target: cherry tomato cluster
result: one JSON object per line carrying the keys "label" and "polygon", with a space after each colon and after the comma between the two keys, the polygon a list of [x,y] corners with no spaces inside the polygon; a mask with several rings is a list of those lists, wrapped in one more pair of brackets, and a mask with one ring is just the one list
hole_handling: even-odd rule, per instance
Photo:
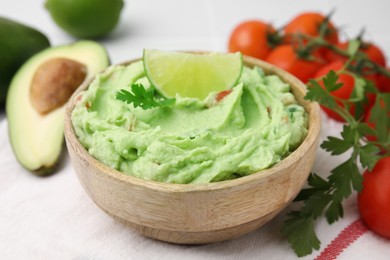
{"label": "cherry tomato cluster", "polygon": [[[275,29],[271,24],[258,20],[252,20],[243,22],[234,29],[230,37],[228,46],[230,53],[239,51],[243,54],[264,60],[285,70],[294,75],[310,87],[310,79],[318,82],[320,86],[325,87],[322,80],[331,70],[338,74],[338,83],[342,83],[342,87],[331,92],[340,106],[348,106],[349,112],[360,120],[364,120],[371,128],[376,128],[375,123],[370,121],[371,109],[376,99],[375,93],[385,93],[390,92],[390,73],[384,73],[390,70],[386,66],[386,59],[382,50],[375,43],[363,41],[361,34],[357,39],[360,43],[358,51],[359,56],[350,54],[348,50],[350,45],[350,41],[340,41],[339,32],[330,19],[330,16],[325,16],[319,13],[307,12],[295,17],[280,30]],[[363,175],[363,189],[358,198],[359,211],[363,220],[373,231],[385,237],[390,238],[390,157],[386,154],[376,165],[372,171],[366,171]],[[375,92],[365,92],[365,101],[360,116],[356,111],[358,106],[348,100],[353,96],[355,87],[361,78],[377,87]],[[344,120],[338,113],[326,107],[322,107],[325,113],[331,118],[343,122]],[[375,136],[367,136],[367,140],[375,143],[377,141]],[[381,108],[386,106],[378,95]]]}
{"label": "cherry tomato cluster", "polygon": [[[316,12],[305,12],[295,17],[280,30],[275,29],[271,24],[258,20],[251,20],[240,23],[233,31],[229,39],[228,48],[230,52],[235,52],[239,51],[243,54],[264,60],[281,68],[289,72],[298,78],[304,83],[308,83],[310,79],[317,79],[321,85],[320,79],[331,71],[343,71],[348,58],[334,50],[335,49],[346,51],[350,41],[340,41],[339,36],[339,32],[330,19],[330,17]],[[368,59],[382,67],[386,68],[386,61],[384,53],[376,44],[363,41],[359,49]],[[347,100],[351,97],[355,84],[355,78],[349,73],[339,73],[339,81],[344,86],[331,94],[340,99]],[[390,78],[382,74],[375,72],[363,70],[359,72],[353,71],[373,83],[381,92],[390,92]],[[368,114],[371,107],[375,99],[375,95],[369,93],[365,104],[363,116]],[[341,122],[345,121],[337,113],[325,107],[322,108],[329,117]],[[317,46],[312,42],[321,38],[328,46]],[[352,104],[350,110],[351,114],[355,114],[355,108]]]}

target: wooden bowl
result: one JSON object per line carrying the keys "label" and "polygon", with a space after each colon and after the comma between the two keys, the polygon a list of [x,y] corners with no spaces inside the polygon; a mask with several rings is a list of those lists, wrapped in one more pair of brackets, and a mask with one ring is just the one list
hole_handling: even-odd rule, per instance
{"label": "wooden bowl", "polygon": [[251,175],[232,180],[205,184],[170,184],[144,180],[126,175],[105,165],[92,157],[80,143],[75,135],[71,120],[71,113],[75,105],[78,92],[87,88],[90,82],[81,86],[72,97],[67,106],[65,120],[65,138],[72,163],[79,179],[84,189],[92,199],[102,210],[115,219],[133,228],[142,235],[164,241],[182,244],[203,244],[235,238],[258,228],[272,219],[294,199],[305,183],[312,167],[316,154],[321,124],[319,105],[304,100],[305,90],[305,85],[293,76],[265,62],[244,56],[244,61],[247,66],[259,66],[268,74],[275,74],[291,85],[292,91],[300,104],[304,106],[309,115],[309,130],[306,139],[294,152],[273,167]]}

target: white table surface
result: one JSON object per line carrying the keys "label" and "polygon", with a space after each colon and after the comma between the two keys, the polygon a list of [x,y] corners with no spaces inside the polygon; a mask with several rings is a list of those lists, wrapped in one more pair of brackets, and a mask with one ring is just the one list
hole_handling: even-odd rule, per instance
{"label": "white table surface", "polygon": [[[142,237],[109,217],[96,207],[80,186],[66,153],[59,172],[51,177],[43,178],[36,177],[20,167],[12,153],[7,134],[7,124],[4,110],[0,110],[0,259],[265,259],[292,259],[296,258],[285,239],[279,232],[284,217],[283,213],[264,227],[240,238],[222,243],[200,246],[182,246],[169,244]],[[113,64],[118,63],[141,56],[143,48],[155,48],[169,50],[205,50],[226,51],[227,40],[232,29],[238,22],[251,18],[255,18],[270,21],[277,26],[281,26],[299,12],[312,10],[327,13],[334,8],[336,11],[333,20],[342,30],[344,36],[355,36],[363,26],[367,29],[367,39],[375,41],[390,57],[390,34],[388,28],[390,24],[390,1],[384,0],[273,0],[269,1],[253,0],[201,0],[197,1],[177,0],[154,1],[150,0],[127,0],[119,25],[109,38],[99,41],[107,48]],[[76,41],[56,26],[45,9],[43,0],[0,0],[0,15],[14,19],[39,29],[50,38],[52,45],[65,44]],[[390,254],[390,242],[373,234],[368,232],[340,254],[338,259],[387,259]],[[323,218],[317,224],[318,234],[322,242],[322,250],[346,227],[358,217],[355,194],[345,204],[345,218],[336,224],[329,226]],[[320,149],[313,170],[326,177],[333,167],[344,159],[331,157]],[[335,135],[340,131],[340,125],[325,118],[322,138],[330,134]],[[322,251],[319,251],[303,259],[313,259]]]}

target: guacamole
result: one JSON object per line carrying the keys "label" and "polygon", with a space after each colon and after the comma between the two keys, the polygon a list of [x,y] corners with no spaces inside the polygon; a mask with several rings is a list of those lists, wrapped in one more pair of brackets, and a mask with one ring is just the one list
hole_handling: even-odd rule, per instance
{"label": "guacamole", "polygon": [[201,100],[177,96],[174,105],[144,110],[116,99],[117,92],[124,88],[130,91],[131,83],[139,83],[147,88],[151,86],[145,75],[143,63],[139,61],[128,66],[114,66],[99,76],[92,82],[87,91],[81,93],[72,115],[72,121],[77,137],[91,155],[105,164],[126,174],[144,179],[170,183],[207,183],[231,179],[251,174],[270,167],[284,158],[300,145],[307,133],[307,114],[303,107],[299,105],[290,90],[290,86],[275,75],[265,75],[261,69],[244,67],[240,80],[231,92],[219,93],[211,93],[205,100]]}

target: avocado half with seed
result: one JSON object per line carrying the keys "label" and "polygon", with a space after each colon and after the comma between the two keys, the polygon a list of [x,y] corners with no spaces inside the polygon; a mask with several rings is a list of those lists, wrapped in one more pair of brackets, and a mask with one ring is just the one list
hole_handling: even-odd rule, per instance
{"label": "avocado half with seed", "polygon": [[8,126],[11,143],[15,156],[22,166],[38,175],[47,175],[53,172],[61,154],[63,143],[63,132],[65,108],[66,102],[81,83],[91,78],[97,73],[105,69],[109,64],[109,58],[104,46],[92,41],[81,41],[73,44],[50,48],[40,52],[29,59],[19,70],[12,79],[6,101],[6,111],[8,122]]}

